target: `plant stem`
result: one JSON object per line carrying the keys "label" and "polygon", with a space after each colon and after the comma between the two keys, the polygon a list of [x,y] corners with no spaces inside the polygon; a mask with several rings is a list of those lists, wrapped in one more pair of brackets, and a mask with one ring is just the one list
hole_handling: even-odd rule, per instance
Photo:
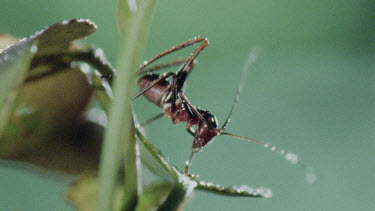
{"label": "plant stem", "polygon": [[112,206],[114,197],[114,191],[116,184],[118,174],[121,168],[121,161],[125,151],[125,196],[123,209],[133,209],[136,205],[138,193],[141,189],[139,185],[139,176],[137,172],[140,162],[137,162],[136,144],[134,134],[134,124],[132,119],[131,100],[132,91],[134,80],[134,72],[138,67],[140,59],[140,55],[144,45],[146,33],[151,18],[152,10],[156,1],[154,0],[140,0],[136,10],[132,9],[125,0],[119,0],[119,18],[126,18],[126,20],[119,19],[120,26],[124,26],[124,22],[126,27],[119,27],[122,34],[120,53],[118,67],[118,72],[113,84],[114,92],[113,104],[110,108],[109,117],[109,121],[104,140],[103,147],[102,157],[99,175],[99,181],[98,210],[112,210]]}

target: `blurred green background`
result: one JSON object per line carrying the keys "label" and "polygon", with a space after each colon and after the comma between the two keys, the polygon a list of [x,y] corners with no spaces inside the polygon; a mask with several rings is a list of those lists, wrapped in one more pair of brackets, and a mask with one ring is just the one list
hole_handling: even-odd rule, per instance
{"label": "blurred green background", "polygon": [[[374,0],[352,1],[290,1],[286,2],[270,1],[227,1],[223,0],[209,1],[170,1],[160,0],[157,5],[143,58],[147,59],[174,45],[198,35],[209,38],[211,45],[199,55],[197,66],[189,77],[185,93],[193,104],[209,110],[216,115],[220,124],[225,119],[230,109],[245,59],[252,47],[259,46],[262,50],[249,75],[238,106],[226,131],[271,143],[296,153],[307,163],[315,168],[319,178],[315,185],[304,184],[304,170],[290,164],[278,155],[251,143],[242,142],[230,137],[218,137],[199,154],[192,165],[191,172],[199,174],[201,179],[225,185],[240,184],[271,187],[273,191],[273,198],[267,199],[232,198],[196,191],[185,210],[374,210],[375,180],[374,154],[375,142],[375,4]],[[89,18],[99,26],[99,30],[86,41],[104,49],[111,62],[115,64],[119,45],[114,13],[117,1],[38,1],[26,0],[22,1],[2,0],[0,4],[0,32],[6,32],[18,37],[23,37],[64,19]],[[52,180],[24,170],[0,167],[0,210],[72,210],[64,203],[63,194],[68,180]],[[186,133],[184,124],[173,126],[168,119],[162,119],[149,126],[147,132],[149,138],[167,156],[173,164],[182,169],[191,151],[192,137]],[[161,110],[152,105],[142,98],[135,101],[134,106],[139,119],[147,119]],[[192,48],[178,55],[188,55]]]}

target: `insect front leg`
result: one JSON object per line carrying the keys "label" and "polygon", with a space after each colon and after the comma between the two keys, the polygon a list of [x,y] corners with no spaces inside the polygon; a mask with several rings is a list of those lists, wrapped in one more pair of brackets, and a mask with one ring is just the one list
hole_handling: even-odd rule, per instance
{"label": "insect front leg", "polygon": [[[191,40],[189,40],[171,48],[164,51],[151,59],[147,61],[142,65],[140,67],[137,71],[136,73],[138,74],[142,74],[148,72],[149,72],[150,69],[146,70],[145,68],[157,60],[171,53],[184,48],[188,46],[192,45],[199,42],[201,42],[205,43],[198,47],[204,49],[201,47],[202,45],[206,46],[208,43],[207,39],[205,38],[195,38]],[[195,55],[193,59],[191,59],[191,57],[184,63],[188,63],[187,67],[188,66],[193,63],[194,59],[196,57]],[[196,54],[195,52],[193,55]]]}
{"label": "insect front leg", "polygon": [[[189,58],[181,58],[183,59],[178,59],[174,61],[171,62],[158,65],[156,65],[152,67],[145,69],[143,69],[140,71],[137,70],[137,75],[140,75],[145,73],[149,73],[163,69],[168,68],[182,64],[186,63],[187,62]],[[145,68],[144,66],[143,68]]]}
{"label": "insect front leg", "polygon": [[160,113],[151,118],[144,121],[140,124],[140,127],[144,127],[156,120],[164,116],[164,113]]}
{"label": "insect front leg", "polygon": [[156,80],[151,84],[150,85],[139,92],[132,98],[133,100],[137,98],[141,95],[143,94],[150,89],[160,83],[164,81],[169,77],[171,76],[175,77],[175,73],[171,72],[167,72],[169,73],[166,73],[162,76]]}
{"label": "insect front leg", "polygon": [[180,91],[179,96],[181,100],[185,107],[186,106],[190,112],[196,116],[208,126],[212,127],[214,126],[210,124],[202,115],[187,99],[183,94],[183,92],[182,94]]}
{"label": "insect front leg", "polygon": [[186,127],[187,132],[193,136],[195,136],[195,132],[191,127],[192,125],[188,123]]}

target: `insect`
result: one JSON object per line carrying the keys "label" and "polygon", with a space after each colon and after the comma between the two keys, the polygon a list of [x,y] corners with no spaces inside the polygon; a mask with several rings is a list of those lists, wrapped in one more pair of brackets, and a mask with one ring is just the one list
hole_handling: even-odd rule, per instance
{"label": "insect", "polygon": [[[182,122],[186,122],[186,129],[194,138],[191,157],[186,163],[185,170],[185,174],[190,176],[189,169],[195,154],[199,152],[211,141],[217,136],[225,135],[259,144],[272,150],[278,152],[293,163],[298,163],[298,157],[294,154],[278,148],[270,144],[225,132],[225,129],[230,120],[234,109],[238,102],[250,64],[254,62],[256,56],[254,52],[250,53],[248,61],[242,73],[241,80],[229,114],[222,126],[218,129],[218,123],[216,117],[207,110],[199,109],[192,105],[188,100],[183,91],[187,76],[191,71],[195,63],[194,60],[197,56],[208,44],[207,38],[194,38],[163,52],[142,65],[137,72],[138,74],[147,73],[138,80],[138,85],[141,91],[135,95],[134,99],[143,94],[147,100],[164,109],[164,115],[168,118],[175,124]],[[201,41],[201,44],[188,59],[179,60],[165,65],[158,66],[148,69],[143,69],[156,60],[170,53]],[[176,73],[168,72],[161,75],[153,73],[148,73],[164,67],[180,64],[178,63],[184,63]],[[147,124],[163,115],[161,114],[147,121]],[[167,81],[168,77],[172,77],[172,82]],[[191,126],[196,126],[195,131]]]}

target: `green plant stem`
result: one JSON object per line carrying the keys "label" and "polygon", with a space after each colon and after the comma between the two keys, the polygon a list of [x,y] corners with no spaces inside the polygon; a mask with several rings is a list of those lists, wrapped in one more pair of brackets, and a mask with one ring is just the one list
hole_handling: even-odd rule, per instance
{"label": "green plant stem", "polygon": [[[126,22],[125,27],[119,29],[122,34],[121,47],[119,59],[118,70],[113,86],[114,90],[114,97],[112,106],[110,108],[109,117],[109,121],[104,140],[103,147],[102,157],[99,175],[99,187],[98,210],[111,210],[114,196],[114,191],[118,173],[121,168],[121,162],[122,156],[125,151],[125,196],[123,209],[127,210],[132,209],[136,206],[138,191],[140,190],[137,172],[140,162],[137,161],[136,144],[134,134],[134,125],[131,112],[131,98],[134,79],[134,72],[137,68],[139,64],[141,51],[144,45],[146,33],[150,20],[153,8],[155,4],[155,0],[140,0],[136,10],[130,10],[126,1],[120,0],[119,3],[120,18],[128,18],[125,20],[118,19],[119,22]],[[128,12],[125,16],[122,12]]]}

